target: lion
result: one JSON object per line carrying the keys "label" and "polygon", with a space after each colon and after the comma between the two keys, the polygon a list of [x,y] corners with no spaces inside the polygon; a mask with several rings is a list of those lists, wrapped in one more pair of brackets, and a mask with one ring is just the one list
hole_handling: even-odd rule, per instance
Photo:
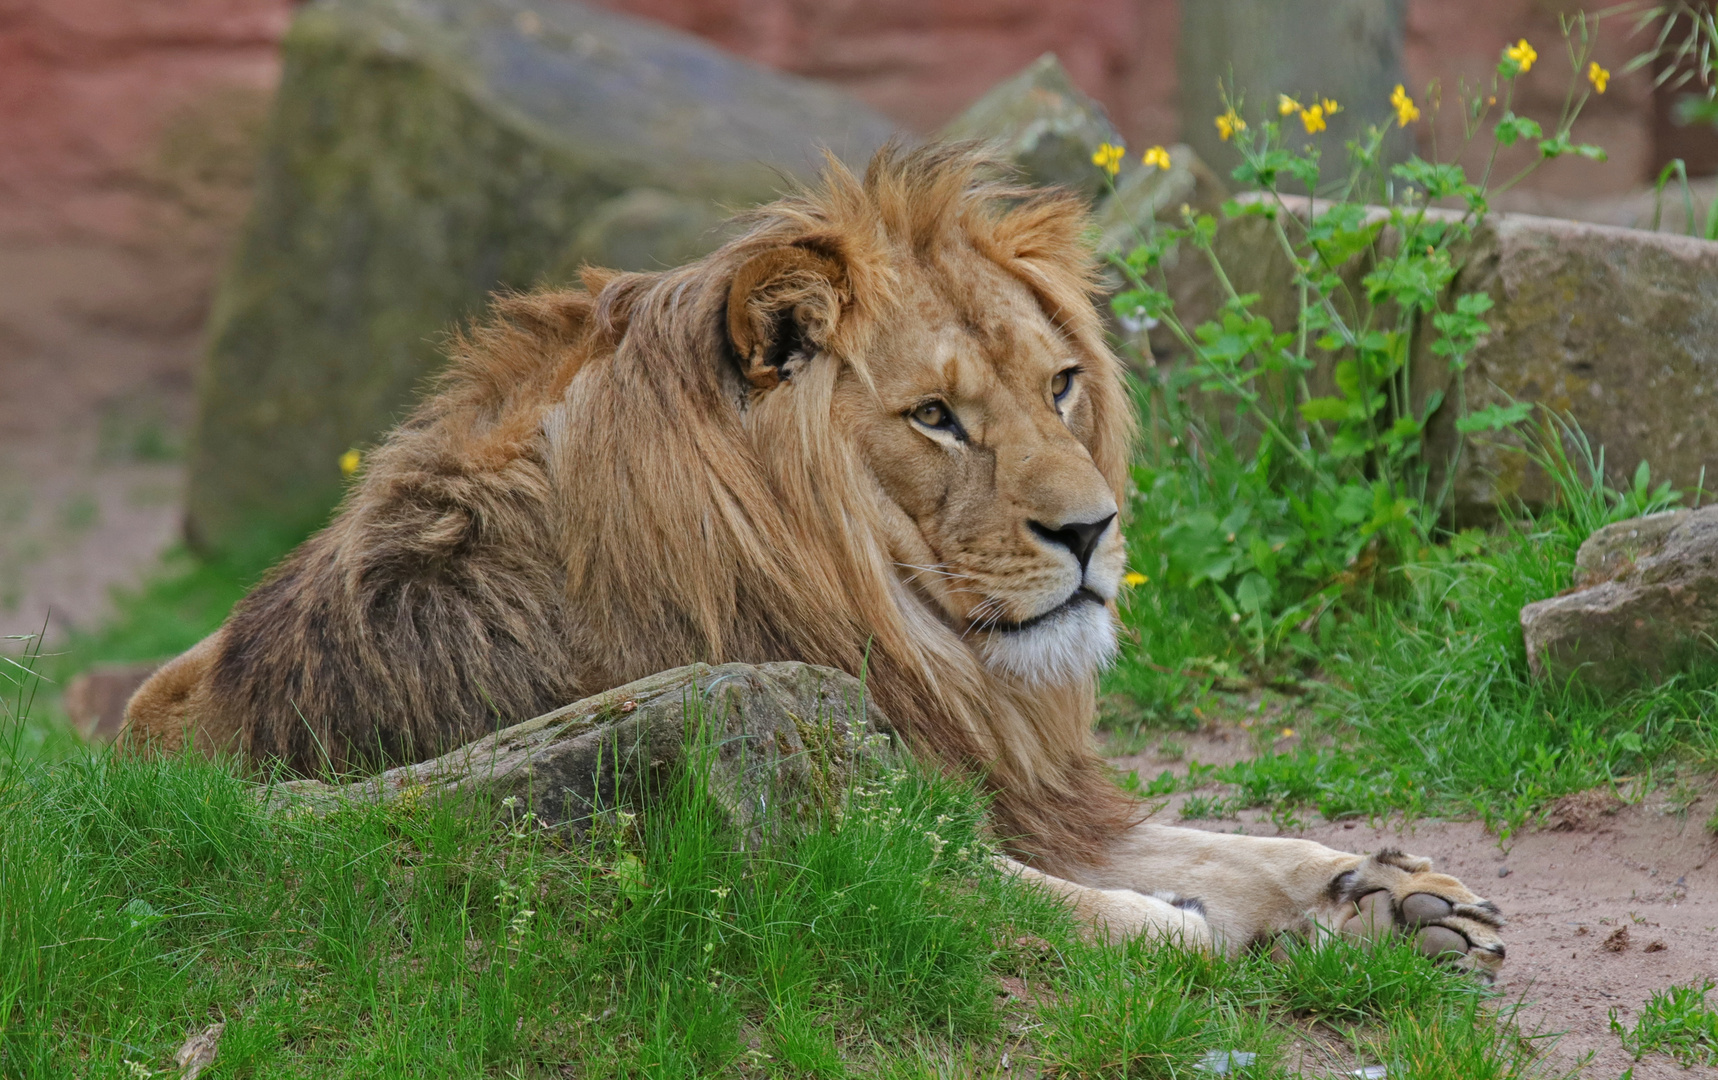
{"label": "lion", "polygon": [[1286,936],[1411,934],[1422,949],[1487,975],[1503,961],[1498,909],[1422,859],[1387,850],[1364,857],[1296,839],[1217,834],[1153,824],[1113,781],[1092,740],[1097,675],[1117,650],[1117,600],[1126,558],[1120,524],[1135,428],[1131,402],[1093,302],[1098,283],[1083,204],[1069,193],[1010,186],[971,145],[881,150],[861,179],[831,157],[820,182],[745,215],[738,236],[701,261],[655,274],[585,269],[581,287],[498,298],[490,320],[452,338],[450,365],[415,412],[370,455],[330,524],[285,558],[208,638],[157,672],[128,703],[127,739],[160,750],[225,751],[299,772],[363,770],[419,760],[582,697],[688,662],[799,660],[866,674],[870,693],[916,753],[981,779],[1010,869],[1060,896],[1101,936],[1158,935],[1230,954]]}

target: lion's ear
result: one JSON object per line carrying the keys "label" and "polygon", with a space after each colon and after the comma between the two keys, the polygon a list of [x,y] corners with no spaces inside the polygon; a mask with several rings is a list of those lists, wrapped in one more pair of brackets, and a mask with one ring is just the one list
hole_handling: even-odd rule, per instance
{"label": "lion's ear", "polygon": [[741,266],[731,283],[727,308],[727,330],[743,374],[758,389],[769,389],[791,377],[797,365],[828,344],[848,295],[847,275],[838,260],[802,247],[784,246],[755,255]]}

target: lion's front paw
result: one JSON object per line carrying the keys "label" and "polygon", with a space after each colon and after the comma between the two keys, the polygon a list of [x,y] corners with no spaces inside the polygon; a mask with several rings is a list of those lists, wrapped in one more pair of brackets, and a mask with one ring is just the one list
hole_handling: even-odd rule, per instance
{"label": "lion's front paw", "polygon": [[1490,980],[1505,958],[1505,949],[1497,930],[1505,923],[1496,905],[1474,894],[1453,876],[1431,872],[1431,860],[1388,849],[1371,855],[1333,880],[1329,888],[1337,909],[1335,924],[1342,935],[1365,942],[1393,933],[1411,934],[1419,948],[1430,957],[1451,961]]}

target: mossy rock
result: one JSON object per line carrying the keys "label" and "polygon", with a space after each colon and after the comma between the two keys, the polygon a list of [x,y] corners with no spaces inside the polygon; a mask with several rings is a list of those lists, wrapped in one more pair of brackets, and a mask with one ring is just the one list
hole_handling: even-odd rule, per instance
{"label": "mossy rock", "polygon": [[691,665],[648,676],[487,736],[439,758],[343,784],[301,779],[265,789],[267,803],[276,810],[327,813],[353,803],[454,799],[487,812],[513,817],[528,809],[543,825],[583,830],[596,815],[615,809],[643,810],[687,768],[699,771],[698,780],[734,825],[746,832],[835,812],[850,785],[876,770],[900,765],[903,758],[888,720],[869,699],[861,681],[839,670],[793,662],[761,664]]}
{"label": "mossy rock", "polygon": [[1022,180],[1033,185],[1063,187],[1095,202],[1107,189],[1104,175],[1092,162],[1093,151],[1104,142],[1119,143],[1122,139],[1101,105],[1076,88],[1055,54],[1046,53],[1018,74],[997,85],[938,133],[944,139],[986,141],[1020,170]]}
{"label": "mossy rock", "polygon": [[[341,495],[340,455],[371,443],[400,419],[441,359],[440,341],[459,323],[478,316],[494,291],[529,288],[561,270],[593,213],[640,187],[696,207],[743,207],[772,199],[790,177],[814,176],[823,146],[858,166],[893,132],[890,122],[826,86],[762,70],[667,28],[554,0],[319,0],[300,9],[284,42],[284,74],[270,125],[253,208],[214,302],[191,459],[186,532],[205,551],[233,552],[316,527]],[[644,257],[684,258],[720,241],[719,232],[684,232]],[[628,250],[624,238],[610,237],[608,250]]]}
{"label": "mossy rock", "polygon": [[[1652,477],[1689,491],[1718,471],[1718,427],[1709,422],[1718,400],[1718,242],[1520,214],[1489,215],[1451,255],[1461,267],[1440,310],[1449,310],[1458,295],[1484,293],[1495,305],[1485,317],[1490,329],[1470,355],[1461,387],[1445,358],[1433,353],[1430,320],[1422,320],[1412,348],[1412,398],[1417,411],[1436,394],[1443,403],[1427,426],[1426,453],[1433,491],[1441,489],[1456,446],[1456,402],[1472,410],[1519,401],[1543,405],[1578,424],[1596,452],[1602,447],[1608,482],[1626,488],[1643,460],[1650,463]],[[1467,442],[1448,490],[1460,520],[1494,519],[1498,506],[1548,504],[1556,496],[1553,480],[1532,464],[1519,433],[1486,433]],[[1213,245],[1237,292],[1259,294],[1253,309],[1282,331],[1293,327],[1299,303],[1293,272],[1267,218],[1243,214],[1222,220]],[[1169,270],[1169,289],[1181,318],[1191,326],[1219,311],[1222,298],[1211,275],[1184,251],[1179,267]],[[1346,315],[1364,317],[1362,276],[1375,264],[1369,251],[1340,269],[1348,289],[1335,300]],[[1328,353],[1308,378],[1313,396],[1335,393]],[[1387,227],[1379,237],[1380,252],[1387,254],[1400,239]],[[1283,202],[1289,213],[1305,215],[1307,201],[1290,195]],[[1460,214],[1432,208],[1427,219],[1455,223]]]}

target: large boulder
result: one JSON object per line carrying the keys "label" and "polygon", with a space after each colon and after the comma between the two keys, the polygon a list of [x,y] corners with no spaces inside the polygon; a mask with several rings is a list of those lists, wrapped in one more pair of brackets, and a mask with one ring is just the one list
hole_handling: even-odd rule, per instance
{"label": "large boulder", "polygon": [[[1602,447],[1610,481],[1622,487],[1645,459],[1654,477],[1689,490],[1709,467],[1718,476],[1718,426],[1709,421],[1718,402],[1718,242],[1520,214],[1492,214],[1454,254],[1462,264],[1450,296],[1485,292],[1495,304],[1486,317],[1491,329],[1471,355],[1464,385],[1468,409],[1519,401],[1543,404],[1575,420],[1595,449]],[[1545,504],[1554,494],[1550,479],[1533,467],[1518,438],[1504,434],[1469,442],[1451,490],[1458,515],[1484,518],[1499,503]],[[1257,310],[1283,329],[1293,325],[1298,302],[1291,269],[1266,218],[1239,215],[1221,223],[1214,243],[1236,290],[1261,294]],[[1220,304],[1212,277],[1184,254],[1185,273],[1171,275],[1171,291],[1183,320],[1205,318]],[[1453,375],[1444,359],[1429,352],[1430,335],[1422,332],[1413,349],[1416,402],[1436,391],[1453,403]],[[1455,443],[1454,410],[1446,404],[1429,425],[1427,454],[1433,464],[1448,460]],[[1357,285],[1367,257],[1361,256],[1344,276]],[[1306,201],[1290,197],[1284,201],[1291,213],[1306,214]],[[1455,219],[1453,212],[1429,210],[1430,218]],[[1378,243],[1386,250],[1396,240],[1387,230]]]}
{"label": "large boulder", "polygon": [[849,784],[868,770],[892,763],[897,749],[890,725],[856,678],[831,668],[786,663],[691,665],[648,676],[508,728],[431,761],[392,769],[377,776],[338,785],[316,780],[291,781],[266,790],[271,808],[322,813],[352,802],[445,799],[510,818],[529,810],[541,824],[581,830],[595,813],[621,808],[642,809],[682,770],[691,767],[732,822],[746,831],[761,827],[768,813],[777,822],[835,809]]}
{"label": "large boulder", "polygon": [[1063,187],[1096,202],[1107,190],[1105,174],[1092,163],[1092,154],[1102,142],[1119,144],[1122,139],[1101,105],[1079,90],[1054,54],[1046,53],[1018,74],[996,86],[941,130],[939,137],[951,140],[980,140],[991,144],[999,154],[1019,168],[1021,180],[1034,185]]}
{"label": "large boulder", "polygon": [[1403,61],[1408,2],[1400,0],[1182,0],[1177,67],[1183,140],[1225,175],[1241,161],[1232,141],[1223,140],[1213,120],[1232,103],[1250,124],[1275,115],[1278,94],[1288,94],[1307,104],[1323,98],[1336,99],[1342,110],[1327,118],[1328,130],[1318,136],[1305,135],[1298,119],[1283,120],[1291,145],[1307,142],[1321,145],[1328,161],[1339,161],[1345,141],[1364,138],[1369,126],[1386,125],[1384,157],[1400,161],[1413,149],[1410,133],[1390,124],[1389,94],[1405,80]]}
{"label": "large boulder", "polygon": [[479,315],[489,294],[572,272],[581,257],[668,266],[719,243],[713,206],[740,207],[771,199],[791,176],[813,175],[823,146],[859,166],[893,132],[890,122],[828,87],[754,67],[684,34],[559,0],[319,0],[300,9],[284,44],[284,71],[251,216],[214,302],[190,470],[186,533],[199,548],[229,550],[279,542],[318,524],[341,494],[341,454],[371,442],[398,420],[440,359],[440,339],[463,320]]}
{"label": "large boulder", "polygon": [[[1178,143],[1165,149],[1171,162],[1168,168],[1140,165],[1137,155],[1128,160],[1110,192],[1095,206],[1094,217],[1099,232],[1098,253],[1124,252],[1142,240],[1152,221],[1161,221],[1177,227],[1183,224],[1184,210],[1216,214],[1229,196],[1226,186],[1189,145]],[[1196,253],[1188,252],[1189,257],[1199,258]]]}
{"label": "large boulder", "polygon": [[1651,685],[1694,664],[1718,658],[1713,642],[1718,636],[1718,506],[1694,510],[1676,510],[1614,524],[1596,531],[1578,551],[1575,587],[1564,594],[1528,605],[1520,612],[1529,663],[1534,675],[1559,681],[1573,679],[1608,692]]}

